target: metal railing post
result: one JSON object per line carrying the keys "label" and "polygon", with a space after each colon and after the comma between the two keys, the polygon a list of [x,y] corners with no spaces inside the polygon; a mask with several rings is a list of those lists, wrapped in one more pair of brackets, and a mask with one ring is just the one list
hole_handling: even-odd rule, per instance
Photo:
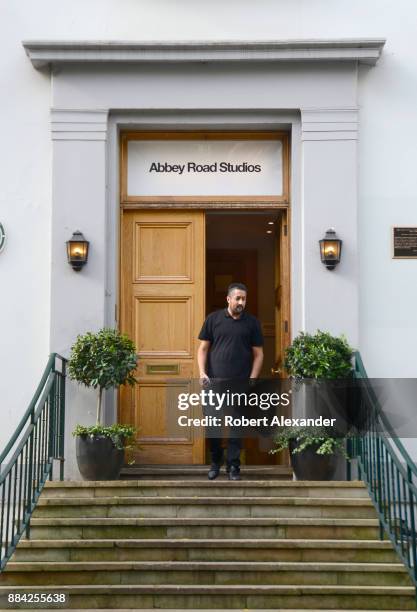
{"label": "metal railing post", "polygon": [[[376,465],[377,473],[377,502],[380,514],[383,510],[382,494],[381,471],[381,441],[378,435],[377,437],[376,444],[376,451],[377,467]],[[383,525],[381,521],[379,521],[379,534],[380,540],[384,540],[384,529]]]}
{"label": "metal railing post", "polygon": [[27,490],[27,502],[25,515],[26,527],[26,538],[30,540],[30,519],[32,499],[33,495],[32,491],[33,487],[33,456],[34,446],[33,442],[34,432],[34,411],[31,417],[30,424],[32,428],[29,439],[29,458],[28,467]]}
{"label": "metal railing post", "polygon": [[50,412],[49,418],[48,435],[48,460],[51,464],[49,478],[51,482],[53,479],[53,462],[55,442],[55,437],[56,433],[55,431],[56,409],[56,398],[57,376],[56,372],[54,372],[54,379],[51,391]]}
{"label": "metal railing post", "polygon": [[352,452],[352,443],[351,439],[347,438],[347,444],[346,442],[348,459],[346,459],[346,475],[347,481],[351,481],[352,478],[351,461],[353,453]]}
{"label": "metal railing post", "polygon": [[[414,575],[415,584],[417,584],[417,558],[416,541],[415,518],[415,499],[410,486],[408,487],[409,495],[409,508],[411,528],[412,552],[413,565]],[[407,479],[409,484],[412,485],[413,484],[411,468],[407,464]]]}
{"label": "metal railing post", "polygon": [[64,455],[65,441],[65,397],[66,387],[65,383],[66,375],[66,363],[64,360],[62,363],[62,370],[60,384],[61,382],[60,395],[60,412],[59,435],[59,450],[60,472],[60,481],[64,481],[64,463],[65,459]]}

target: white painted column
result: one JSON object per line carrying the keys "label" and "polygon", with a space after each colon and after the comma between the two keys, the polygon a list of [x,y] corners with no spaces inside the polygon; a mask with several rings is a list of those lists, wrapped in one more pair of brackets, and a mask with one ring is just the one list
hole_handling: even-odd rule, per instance
{"label": "white painted column", "polygon": [[[51,126],[53,145],[53,153],[51,287],[51,352],[55,351],[67,357],[77,335],[89,331],[96,331],[105,325],[106,249],[106,215],[107,165],[106,161],[107,111],[51,110]],[[66,461],[65,466],[66,478],[78,478],[75,458],[75,445],[71,433],[76,423],[91,424],[95,421],[96,393],[67,380],[67,409],[65,451]],[[67,262],[66,242],[75,230],[80,230],[90,243],[88,263],[80,272],[75,272]]]}
{"label": "white painted column", "polygon": [[[301,201],[302,297],[302,318],[305,331],[313,332],[319,329],[338,335],[344,333],[352,346],[356,347],[358,343],[358,284],[357,171],[357,136],[358,130],[356,109],[302,109]],[[329,227],[334,227],[339,237],[343,240],[341,262],[332,272],[321,263],[318,243]],[[294,334],[301,330],[294,329]]]}

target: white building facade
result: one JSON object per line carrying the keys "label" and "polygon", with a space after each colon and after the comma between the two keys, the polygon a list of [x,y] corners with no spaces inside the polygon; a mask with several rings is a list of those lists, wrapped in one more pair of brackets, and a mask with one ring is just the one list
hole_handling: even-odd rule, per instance
{"label": "white building facade", "polygon": [[[51,351],[67,356],[77,334],[121,323],[121,208],[127,209],[122,193],[121,134],[126,133],[193,134],[224,133],[225,141],[234,133],[281,133],[289,141],[287,210],[289,228],[289,335],[320,329],[346,335],[351,345],[360,350],[370,377],[417,377],[414,346],[417,341],[415,259],[393,259],[392,227],[416,226],[417,177],[413,165],[417,144],[417,64],[413,27],[414,8],[411,1],[366,3],[324,0],[296,2],[141,2],[37,3],[36,8],[28,2],[7,3],[4,10],[1,70],[5,94],[0,100],[3,141],[0,221],[6,230],[6,243],[0,258],[3,298],[1,302],[3,327],[0,357],[3,405],[0,447],[6,443],[29,402]],[[67,424],[68,476],[76,475],[70,433],[76,422],[94,422],[95,396],[69,383]],[[65,243],[77,228],[90,240],[90,257],[85,269],[76,274],[67,263]],[[318,240],[333,226],[343,241],[341,264],[330,273],[319,260]],[[107,397],[106,416],[108,423],[117,418],[116,398]],[[204,210],[199,198],[206,195],[203,179],[192,210]],[[189,210],[189,199],[169,210]],[[270,211],[274,208],[265,201],[257,208]],[[223,207],[230,212],[234,202]]]}

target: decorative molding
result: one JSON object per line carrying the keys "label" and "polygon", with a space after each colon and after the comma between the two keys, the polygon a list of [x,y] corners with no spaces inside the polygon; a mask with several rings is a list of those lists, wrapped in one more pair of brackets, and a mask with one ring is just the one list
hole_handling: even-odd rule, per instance
{"label": "decorative molding", "polygon": [[51,128],[52,140],[63,140],[106,141],[107,137],[108,117],[108,110],[85,110],[63,109],[51,109]]}
{"label": "decorative molding", "polygon": [[166,378],[160,381],[154,380],[139,380],[136,387],[137,391],[137,423],[139,431],[139,435],[137,439],[140,446],[157,444],[166,445],[189,445],[193,444],[193,431],[191,427],[181,431],[184,435],[171,436],[167,435],[147,435],[145,430],[143,436],[140,435],[141,431],[146,429],[141,420],[142,415],[149,409],[149,405],[145,404],[147,400],[146,393],[142,390],[148,388],[160,389],[164,399],[164,403],[169,407],[166,393],[174,388],[185,389],[189,392],[191,386],[182,380],[177,381],[170,378],[168,382]]}
{"label": "decorative molding", "polygon": [[346,108],[332,109],[318,108],[316,109],[301,109],[302,131],[302,141],[348,140],[358,140],[358,108]]}
{"label": "decorative molding", "polygon": [[147,199],[145,198],[140,201],[123,202],[120,207],[125,210],[156,209],[203,209],[207,210],[216,209],[252,209],[256,210],[263,209],[285,209],[290,206],[288,199],[277,199],[259,196],[253,197],[249,200],[244,197],[231,199],[219,198],[212,198],[210,202],[208,198],[195,196],[190,198],[180,197],[174,201],[161,198],[157,201],[154,199]]}
{"label": "decorative molding", "polygon": [[[135,222],[135,268],[134,283],[179,283],[181,284],[193,282],[193,274],[192,255],[195,251],[194,238],[194,227],[192,221],[176,222],[172,222],[166,221],[162,222],[150,221],[152,222],[143,221]],[[142,233],[145,229],[157,230],[166,229],[179,229],[185,232],[183,239],[186,245],[185,258],[185,267],[183,274],[171,275],[145,275],[141,273],[141,262],[139,245],[144,241],[144,237]]]}
{"label": "decorative molding", "polygon": [[133,296],[135,302],[134,315],[136,323],[136,333],[139,338],[143,338],[140,321],[141,319],[140,307],[146,304],[164,304],[168,306],[171,304],[182,304],[184,307],[181,314],[181,318],[185,320],[185,328],[188,332],[183,339],[184,348],[170,350],[160,349],[138,348],[137,353],[140,358],[158,358],[162,359],[191,358],[193,357],[192,351],[193,343],[192,328],[191,324],[192,318],[192,297],[188,295],[179,296],[163,295],[136,295]]}
{"label": "decorative molding", "polygon": [[295,61],[318,62],[322,61],[355,62],[373,65],[378,61],[385,43],[385,39],[361,39],[320,39],[265,41],[185,41],[149,42],[107,41],[54,41],[42,40],[22,41],[23,46],[34,67],[39,69],[49,65],[58,66],[70,63],[118,63],[129,64],[133,63],[235,62],[291,62]]}

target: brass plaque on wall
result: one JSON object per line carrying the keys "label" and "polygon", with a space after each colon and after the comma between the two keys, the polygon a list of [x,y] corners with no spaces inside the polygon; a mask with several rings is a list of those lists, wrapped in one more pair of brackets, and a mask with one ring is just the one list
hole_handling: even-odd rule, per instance
{"label": "brass plaque on wall", "polygon": [[406,227],[404,226],[394,226],[392,229],[393,258],[417,259],[417,226]]}

